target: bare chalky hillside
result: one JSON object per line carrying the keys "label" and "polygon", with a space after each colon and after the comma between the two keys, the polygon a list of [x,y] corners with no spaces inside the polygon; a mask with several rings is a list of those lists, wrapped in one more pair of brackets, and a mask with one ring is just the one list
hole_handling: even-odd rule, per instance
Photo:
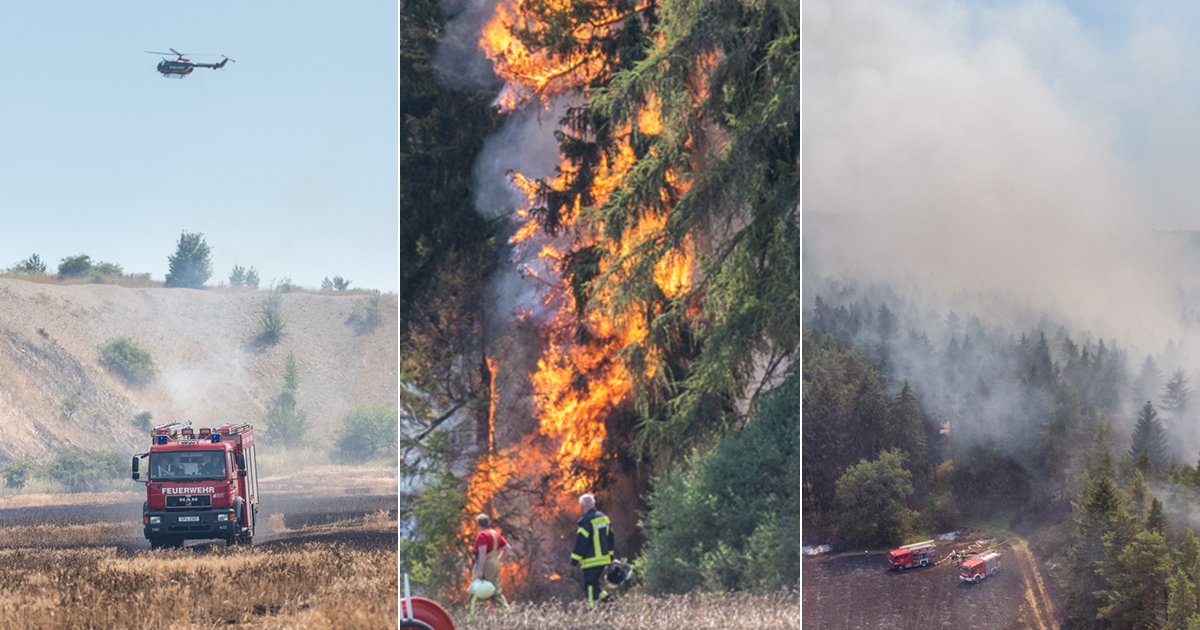
{"label": "bare chalky hillside", "polygon": [[[0,444],[0,463],[15,460],[42,462],[66,443],[87,449],[130,452],[145,445],[146,437],[136,426],[135,417],[148,411],[156,422],[189,419],[201,427],[233,420],[261,423],[271,400],[282,392],[288,356],[294,356],[298,370],[297,409],[307,415],[311,436],[335,430],[342,416],[357,405],[395,404],[397,375],[397,301],[392,293],[373,300],[369,293],[284,292],[279,309],[284,325],[281,337],[272,345],[257,341],[262,313],[271,292],[263,290],[132,288],[95,284],[59,285],[0,278],[0,428],[6,437]],[[103,364],[100,346],[125,337],[154,361],[154,377],[144,384],[133,383]]]}

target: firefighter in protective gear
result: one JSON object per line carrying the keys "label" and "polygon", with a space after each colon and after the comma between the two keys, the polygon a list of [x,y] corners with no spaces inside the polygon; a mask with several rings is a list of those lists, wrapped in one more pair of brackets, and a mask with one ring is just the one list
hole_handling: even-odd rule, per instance
{"label": "firefighter in protective gear", "polygon": [[583,494],[579,499],[579,503],[584,513],[578,524],[576,542],[571,558],[572,565],[581,567],[583,575],[583,586],[589,607],[594,608],[597,601],[607,601],[610,595],[601,588],[601,577],[605,568],[611,563],[615,552],[614,538],[609,518],[602,512],[595,508],[595,497],[590,494]]}

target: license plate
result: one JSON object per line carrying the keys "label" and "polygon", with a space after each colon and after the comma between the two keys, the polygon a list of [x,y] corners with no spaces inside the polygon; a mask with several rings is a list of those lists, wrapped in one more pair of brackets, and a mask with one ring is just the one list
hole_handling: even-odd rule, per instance
{"label": "license plate", "polygon": [[177,519],[181,522],[198,522],[201,518],[198,516],[182,516]]}

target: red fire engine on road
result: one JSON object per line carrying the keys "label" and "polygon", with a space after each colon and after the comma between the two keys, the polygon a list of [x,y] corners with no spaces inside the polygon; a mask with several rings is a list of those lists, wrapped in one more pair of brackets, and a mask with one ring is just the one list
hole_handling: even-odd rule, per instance
{"label": "red fire engine on road", "polygon": [[928,540],[903,546],[890,552],[887,560],[893,569],[900,570],[917,566],[924,567],[937,562],[937,547],[933,540]]}
{"label": "red fire engine on road", "polygon": [[[143,510],[144,533],[152,548],[181,545],[187,539],[223,539],[227,545],[252,543],[258,511],[258,481],[252,425],[244,423],[192,430],[190,420],[158,426],[151,431],[152,443],[148,452],[132,456],[132,479],[147,483],[147,498]],[[145,473],[140,470],[141,460],[148,460]]]}
{"label": "red fire engine on road", "polygon": [[995,575],[1001,570],[1000,561],[1001,553],[993,551],[966,560],[960,567],[959,573],[959,577],[961,581],[973,583],[977,583],[986,577]]}

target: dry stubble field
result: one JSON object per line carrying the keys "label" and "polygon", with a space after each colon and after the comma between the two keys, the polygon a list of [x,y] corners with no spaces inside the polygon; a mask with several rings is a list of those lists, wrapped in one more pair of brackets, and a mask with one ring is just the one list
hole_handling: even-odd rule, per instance
{"label": "dry stubble field", "polygon": [[512,612],[505,613],[485,607],[469,620],[464,609],[451,609],[458,630],[597,630],[611,628],[636,628],[640,630],[715,629],[736,628],[770,630],[789,630],[801,627],[800,597],[797,592],[783,592],[769,595],[755,595],[739,593],[700,593],[662,597],[634,594],[628,595],[590,612],[582,601],[564,602],[553,601],[539,604],[515,602]]}
{"label": "dry stubble field", "polygon": [[381,492],[324,494],[273,492],[264,483],[261,528],[253,547],[224,547],[222,543],[192,543],[186,548],[150,551],[141,535],[139,497],[123,493],[42,497],[0,502],[0,629],[154,628],[159,629],[228,628],[333,628],[362,629],[395,628],[398,614],[395,490],[385,482],[395,471],[379,471],[384,480]]}

